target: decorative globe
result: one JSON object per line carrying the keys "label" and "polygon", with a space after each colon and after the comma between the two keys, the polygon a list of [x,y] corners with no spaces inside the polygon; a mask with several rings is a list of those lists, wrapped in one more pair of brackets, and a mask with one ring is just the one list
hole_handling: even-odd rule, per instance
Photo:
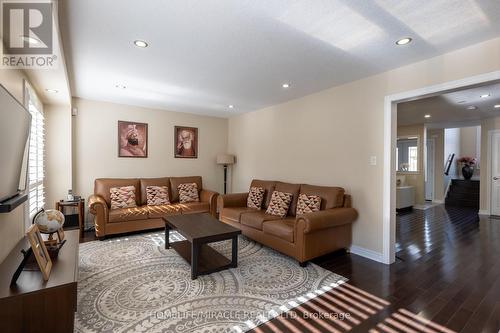
{"label": "decorative globe", "polygon": [[34,222],[38,227],[41,233],[51,234],[63,227],[65,220],[65,216],[58,210],[51,209],[47,210],[43,210],[36,214],[34,218]]}

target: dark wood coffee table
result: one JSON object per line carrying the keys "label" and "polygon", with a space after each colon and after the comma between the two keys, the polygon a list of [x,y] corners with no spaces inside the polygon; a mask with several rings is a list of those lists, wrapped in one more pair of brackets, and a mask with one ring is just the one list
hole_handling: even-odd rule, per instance
{"label": "dark wood coffee table", "polygon": [[[202,214],[189,214],[163,217],[165,224],[165,248],[168,249],[171,247],[189,263],[191,264],[191,278],[195,280],[198,276],[208,274],[237,266],[238,236],[242,231],[217,220],[211,215],[207,213]],[[208,243],[220,241],[232,239],[232,258],[230,260],[209,246]],[[169,234],[172,229],[177,230],[187,240],[169,243]]]}

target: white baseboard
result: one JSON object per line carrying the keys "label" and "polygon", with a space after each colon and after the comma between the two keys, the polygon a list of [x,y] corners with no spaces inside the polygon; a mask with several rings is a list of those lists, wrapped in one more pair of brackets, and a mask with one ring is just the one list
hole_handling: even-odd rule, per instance
{"label": "white baseboard", "polygon": [[484,215],[489,216],[490,214],[488,210],[479,210],[478,213],[478,215]]}
{"label": "white baseboard", "polygon": [[376,252],[372,250],[366,249],[365,248],[354,245],[353,244],[350,248],[350,252],[357,255],[373,260],[379,262],[384,263],[383,256],[381,253]]}

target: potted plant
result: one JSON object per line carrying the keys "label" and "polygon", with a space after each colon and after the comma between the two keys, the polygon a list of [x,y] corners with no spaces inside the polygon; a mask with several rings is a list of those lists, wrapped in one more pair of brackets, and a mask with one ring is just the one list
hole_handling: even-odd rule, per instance
{"label": "potted plant", "polygon": [[462,172],[464,179],[469,180],[472,178],[474,172],[474,168],[477,162],[477,158],[467,157],[462,157],[457,160],[457,162],[462,164]]}

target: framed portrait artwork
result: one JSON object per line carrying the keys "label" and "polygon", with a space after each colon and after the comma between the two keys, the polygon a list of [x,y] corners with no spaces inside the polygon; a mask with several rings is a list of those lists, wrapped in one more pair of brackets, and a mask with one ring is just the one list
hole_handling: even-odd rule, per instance
{"label": "framed portrait artwork", "polygon": [[50,258],[49,254],[37,225],[33,223],[30,227],[26,233],[28,239],[31,246],[32,251],[34,255],[43,277],[46,282],[49,278],[52,266],[52,262]]}
{"label": "framed portrait artwork", "polygon": [[174,131],[174,146],[175,158],[197,158],[198,154],[198,128],[189,127],[175,126]]}
{"label": "framed portrait artwork", "polygon": [[148,155],[148,124],[144,123],[133,122],[125,121],[118,121],[118,157],[125,157],[146,158]]}

